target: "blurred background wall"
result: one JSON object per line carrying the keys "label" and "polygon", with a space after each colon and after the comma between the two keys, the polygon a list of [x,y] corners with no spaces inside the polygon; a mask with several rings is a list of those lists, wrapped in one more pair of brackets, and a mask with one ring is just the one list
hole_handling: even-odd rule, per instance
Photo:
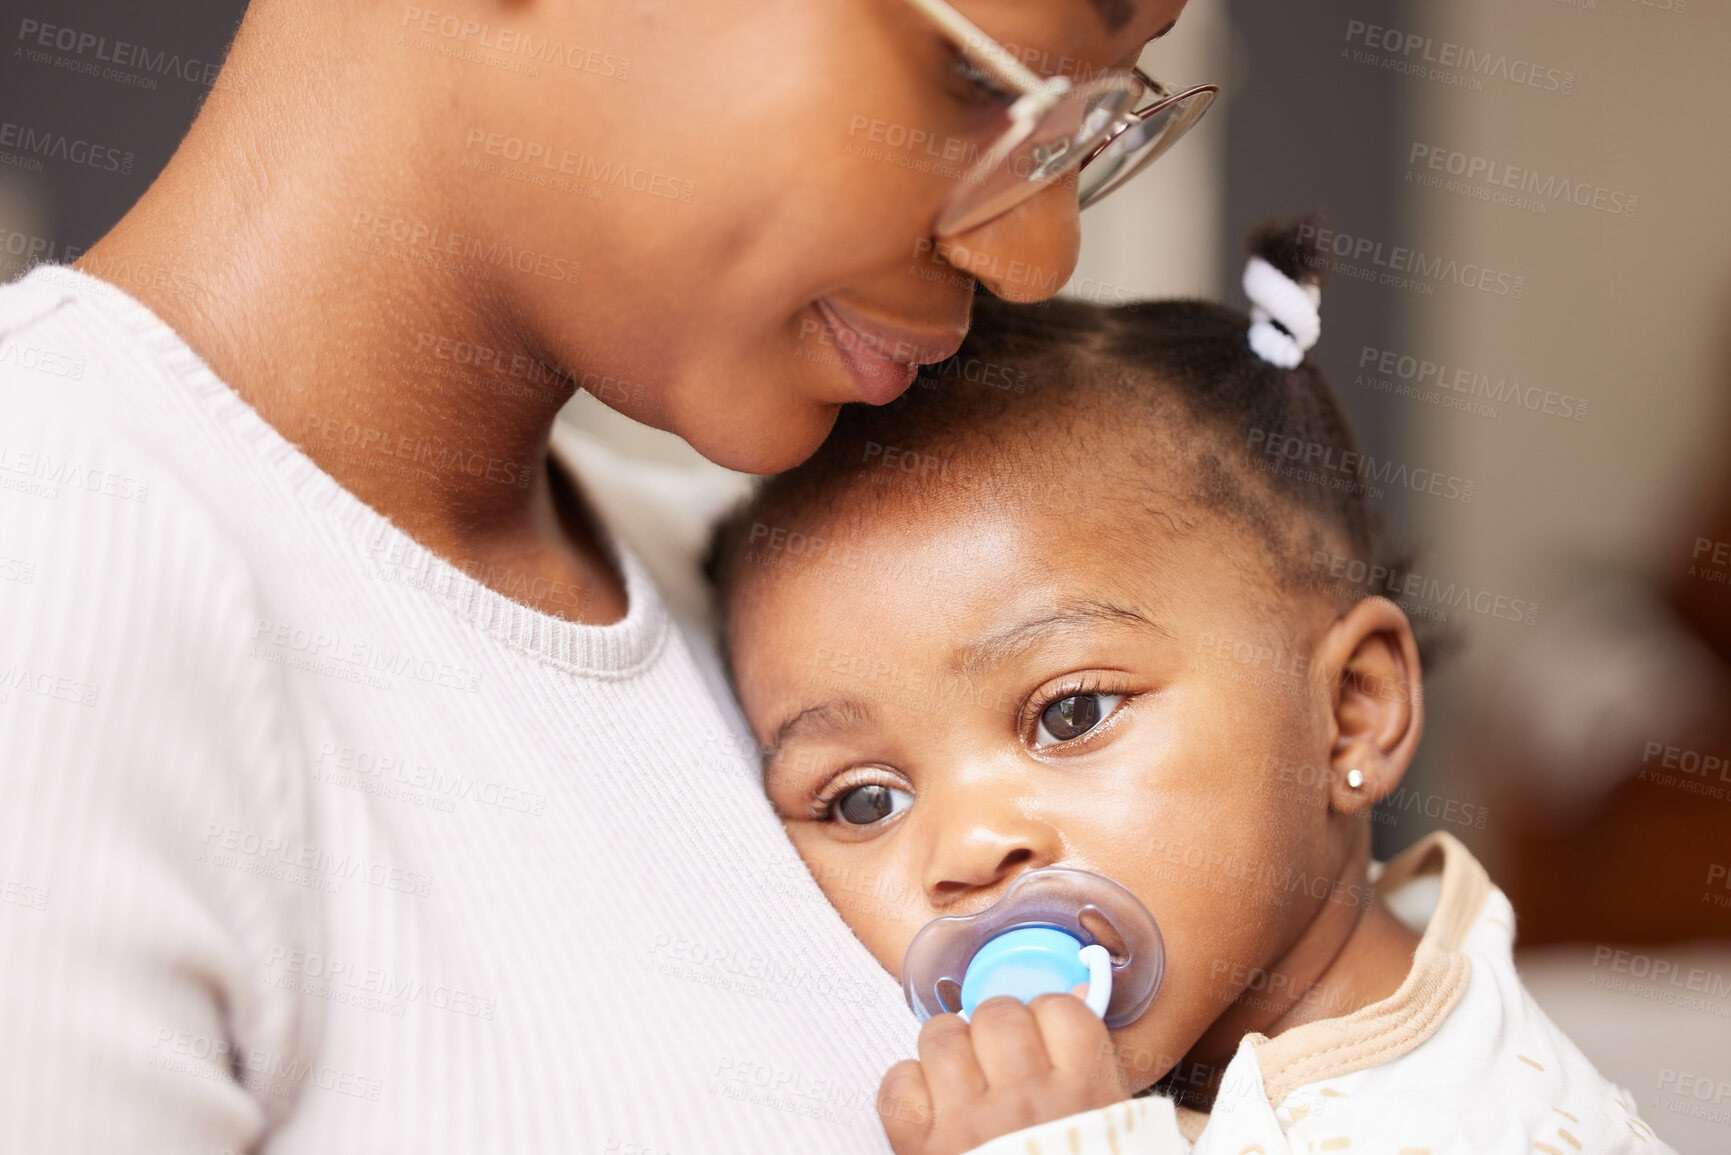
{"label": "blurred background wall", "polygon": [[[1428,677],[1425,750],[1403,793],[1377,815],[1376,848],[1387,856],[1436,828],[1454,831],[1486,861],[1521,913],[1524,973],[1540,1000],[1609,1076],[1631,1088],[1657,1131],[1684,1152],[1731,1151],[1731,1098],[1699,1099],[1697,1087],[1731,1088],[1731,365],[1731,69],[1731,4],[1698,0],[1193,0],[1176,32],[1147,51],[1143,66],[1175,85],[1215,79],[1226,92],[1200,128],[1146,176],[1086,216],[1083,261],[1066,292],[1096,301],[1165,294],[1219,295],[1238,303],[1244,232],[1263,218],[1321,209],[1329,227],[1321,362],[1376,457],[1446,475],[1470,501],[1390,486],[1380,504],[1396,535],[1423,548],[1394,591],[1408,614],[1452,634],[1457,647]],[[0,4],[0,120],[111,146],[132,158],[120,173],[0,154],[0,280],[20,275],[34,260],[70,260],[117,219],[172,153],[245,6],[242,0],[183,0],[169,7],[108,0],[7,0]],[[89,32],[173,56],[172,71],[94,68],[86,54],[30,51],[32,22]],[[628,453],[701,469],[680,441],[628,423],[584,396],[565,415]]]}

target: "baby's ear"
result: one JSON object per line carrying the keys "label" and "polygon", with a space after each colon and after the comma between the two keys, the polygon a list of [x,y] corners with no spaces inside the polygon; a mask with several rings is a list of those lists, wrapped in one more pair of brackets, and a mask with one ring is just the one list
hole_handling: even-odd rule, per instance
{"label": "baby's ear", "polygon": [[1393,602],[1381,597],[1369,597],[1357,603],[1330,626],[1316,652],[1318,660],[1313,668],[1326,680],[1332,724],[1330,805],[1337,813],[1361,813],[1395,789],[1409,767],[1423,728],[1422,677],[1416,641],[1409,620]]}

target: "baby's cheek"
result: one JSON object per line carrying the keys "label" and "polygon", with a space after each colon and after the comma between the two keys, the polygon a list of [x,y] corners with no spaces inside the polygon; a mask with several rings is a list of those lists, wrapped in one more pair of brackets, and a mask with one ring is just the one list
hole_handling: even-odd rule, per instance
{"label": "baby's cheek", "polygon": [[899,980],[906,951],[919,926],[883,917],[877,913],[863,908],[856,900],[852,905],[853,914],[839,903],[834,903],[857,936],[880,965]]}
{"label": "baby's cheek", "polygon": [[1172,959],[1169,936],[1168,968],[1160,991],[1149,1010],[1131,1025],[1111,1033],[1112,1046],[1133,1089],[1139,1090],[1155,1082],[1179,1065],[1182,1059],[1230,1002],[1229,996],[1223,1001],[1207,978],[1205,967],[1199,972],[1193,959]]}
{"label": "baby's cheek", "polygon": [[1232,877],[1233,872],[1219,868],[1190,870],[1168,863],[1169,869],[1183,873],[1163,886],[1152,886],[1138,890],[1160,925],[1166,953],[1163,985],[1149,1014],[1159,1021],[1160,1037],[1188,1048],[1206,1027],[1228,1007],[1247,984],[1249,975],[1277,952],[1283,936],[1290,933],[1272,883]]}

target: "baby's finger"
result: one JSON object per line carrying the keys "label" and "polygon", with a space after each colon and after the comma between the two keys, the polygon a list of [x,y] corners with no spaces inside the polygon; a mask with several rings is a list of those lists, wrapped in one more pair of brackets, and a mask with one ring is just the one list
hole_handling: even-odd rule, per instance
{"label": "baby's finger", "polygon": [[968,1023],[953,1013],[932,1017],[922,1027],[918,1041],[918,1052],[934,1108],[941,1111],[968,1103],[984,1094],[988,1087],[988,1082],[977,1061]]}
{"label": "baby's finger", "polygon": [[920,1062],[905,1059],[891,1068],[880,1083],[877,1109],[887,1136],[896,1155],[920,1155],[934,1122],[932,1100]]}
{"label": "baby's finger", "polygon": [[975,1057],[989,1084],[996,1087],[1024,1084],[1050,1072],[1052,1068],[1035,1017],[1028,1007],[1014,997],[1000,996],[980,1003],[971,1016],[970,1025]]}
{"label": "baby's finger", "polygon": [[1071,1075],[1087,1077],[1107,1077],[1112,1085],[1120,1084],[1118,1062],[1109,1033],[1101,1019],[1079,998],[1072,995],[1050,994],[1036,997],[1030,1005],[1030,1010],[1038,1026],[1049,1062],[1055,1070]]}

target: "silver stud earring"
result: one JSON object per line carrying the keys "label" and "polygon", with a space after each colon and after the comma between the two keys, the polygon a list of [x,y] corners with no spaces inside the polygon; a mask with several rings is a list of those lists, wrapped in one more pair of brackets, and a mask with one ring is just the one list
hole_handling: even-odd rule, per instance
{"label": "silver stud earring", "polygon": [[1362,787],[1365,781],[1364,776],[1360,770],[1355,768],[1350,770],[1346,778],[1346,782],[1349,788],[1356,790]]}

